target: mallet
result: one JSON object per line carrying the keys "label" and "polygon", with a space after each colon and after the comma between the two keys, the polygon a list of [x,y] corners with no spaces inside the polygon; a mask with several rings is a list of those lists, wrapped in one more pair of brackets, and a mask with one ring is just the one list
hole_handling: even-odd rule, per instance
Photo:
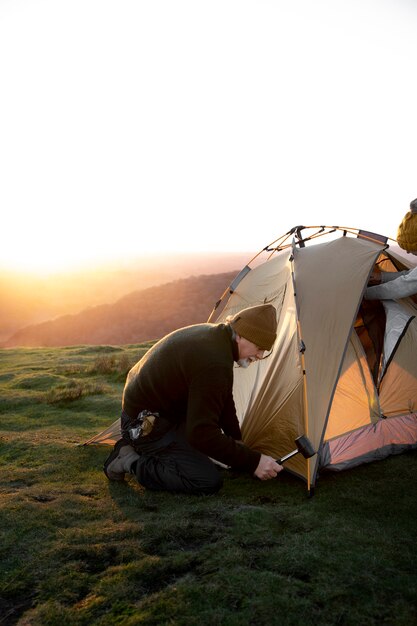
{"label": "mallet", "polygon": [[281,459],[277,459],[277,463],[281,464],[294,456],[299,453],[300,453],[307,459],[311,457],[316,453],[311,442],[306,435],[302,435],[295,439],[295,443],[297,447],[295,450],[285,455]]}

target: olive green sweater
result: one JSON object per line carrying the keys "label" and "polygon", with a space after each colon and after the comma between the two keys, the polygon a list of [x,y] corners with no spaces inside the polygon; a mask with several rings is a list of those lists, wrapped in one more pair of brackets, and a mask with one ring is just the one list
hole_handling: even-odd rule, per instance
{"label": "olive green sweater", "polygon": [[231,328],[224,324],[198,324],[174,331],[155,344],[129,372],[123,394],[123,410],[133,419],[144,409],[158,413],[174,424],[186,422],[186,436],[191,445],[208,456],[236,469],[254,472],[259,462],[261,454],[236,441],[242,439],[232,393],[234,361],[237,357],[237,347],[232,338]]}

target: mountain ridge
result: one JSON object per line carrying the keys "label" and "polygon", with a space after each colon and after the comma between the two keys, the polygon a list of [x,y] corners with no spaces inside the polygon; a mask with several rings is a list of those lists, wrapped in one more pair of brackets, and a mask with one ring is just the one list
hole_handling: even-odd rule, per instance
{"label": "mountain ridge", "polygon": [[[98,305],[112,303],[127,294],[150,287],[164,284],[177,279],[204,274],[215,274],[231,271],[238,267],[243,267],[252,255],[247,252],[200,252],[196,253],[180,253],[160,255],[150,254],[105,265],[92,265],[78,270],[55,272],[45,275],[32,274],[0,268],[0,342],[4,342],[16,332],[30,325],[43,323],[68,314],[76,314],[90,307]],[[53,269],[53,258],[50,265]]]}
{"label": "mountain ridge", "polygon": [[158,285],[135,291],[123,296],[111,304],[102,304],[87,308],[77,314],[69,314],[37,324],[32,324],[20,329],[0,344],[4,348],[23,346],[28,347],[60,347],[83,344],[92,345],[108,344],[113,345],[139,343],[157,339],[178,328],[192,324],[206,322],[216,302],[239,271],[228,272],[180,278],[162,285]]}

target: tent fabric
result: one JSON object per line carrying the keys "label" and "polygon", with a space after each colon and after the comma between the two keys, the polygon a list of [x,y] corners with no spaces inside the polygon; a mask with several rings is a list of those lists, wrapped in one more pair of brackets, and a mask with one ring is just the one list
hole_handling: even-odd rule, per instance
{"label": "tent fabric", "polygon": [[407,326],[413,317],[413,315],[409,312],[400,304],[392,300],[384,300],[383,305],[386,312],[386,325],[384,343],[384,352],[382,365],[381,378]]}
{"label": "tent fabric", "polygon": [[361,464],[383,459],[388,456],[417,448],[417,413],[413,413],[388,419],[381,419],[375,424],[366,426],[342,436],[325,444],[320,456],[321,466],[338,471],[352,468]]}
{"label": "tent fabric", "polygon": [[413,318],[409,324],[405,333],[396,349],[393,357],[381,382],[379,392],[381,412],[384,416],[393,416],[406,413],[411,413],[417,410],[417,318]]}
{"label": "tent fabric", "polygon": [[[307,414],[309,417],[306,432],[316,450],[320,447],[328,417],[332,398],[341,369],[344,355],[356,316],[364,285],[379,253],[367,240],[342,238],[331,242],[298,250],[299,261],[297,265],[296,276],[300,322],[304,342],[307,348],[305,353],[307,385]],[[312,471],[314,477],[318,460],[317,455],[311,462],[313,466]]]}
{"label": "tent fabric", "polygon": [[354,331],[351,335],[339,377],[326,429],[326,439],[332,439],[342,435],[348,431],[353,431],[371,423],[375,423],[379,420],[380,410],[377,391],[371,376],[363,348],[357,335]]}
{"label": "tent fabric", "polygon": [[[235,292],[231,294],[218,319],[222,321],[242,307],[269,301],[270,297],[285,291],[284,298],[277,309],[278,333],[272,356],[246,370],[236,369],[234,393],[244,441],[255,449],[278,458],[295,448],[294,439],[305,433],[319,452],[331,443],[334,448],[339,440],[345,445],[352,445],[352,454],[363,458],[362,452],[351,443],[355,440],[352,433],[363,433],[376,459],[381,446],[388,451],[391,445],[377,436],[380,430],[393,434],[384,424],[387,415],[394,416],[417,410],[417,361],[410,346],[417,352],[417,327],[411,319],[417,308],[409,298],[398,305],[403,307],[405,323],[400,333],[389,325],[397,317],[390,312],[386,328],[381,330],[381,336],[392,339],[389,351],[393,353],[379,390],[373,378],[368,357],[355,329],[355,324],[369,277],[377,262],[386,272],[407,268],[407,262],[398,255],[390,255],[383,244],[365,239],[343,236],[326,242],[279,251],[277,256],[254,268],[239,284]],[[304,479],[309,487],[314,485],[323,459],[320,453],[308,460],[297,454],[285,465],[288,469]],[[402,420],[397,423],[400,430],[406,422]]]}
{"label": "tent fabric", "polygon": [[97,434],[82,444],[84,445],[88,445],[92,444],[97,445],[109,445],[113,446],[121,437],[121,419],[120,417],[112,423],[108,428]]}
{"label": "tent fabric", "polygon": [[[235,377],[235,396],[245,393],[244,413],[237,411],[241,419],[244,441],[253,447],[278,458],[294,448],[294,439],[301,434],[306,434],[317,451],[320,447],[332,399],[363,290],[374,263],[382,248],[365,240],[344,237],[334,241],[285,252],[253,270],[241,283],[222,312],[219,321],[223,320],[245,302],[246,306],[266,301],[273,288],[266,278],[274,279],[275,291],[285,282],[287,295],[279,312],[278,323],[278,335],[271,362],[265,367],[266,360],[255,366],[249,376],[237,369]],[[296,455],[287,466],[309,482],[317,469],[317,456],[308,462],[300,455]],[[305,375],[302,370],[301,356],[299,348],[301,341],[305,347]],[[280,271],[274,274],[273,267],[280,267]],[[284,258],[289,264],[284,272]],[[257,389],[252,387],[256,377]],[[256,295],[251,286],[256,284]]]}

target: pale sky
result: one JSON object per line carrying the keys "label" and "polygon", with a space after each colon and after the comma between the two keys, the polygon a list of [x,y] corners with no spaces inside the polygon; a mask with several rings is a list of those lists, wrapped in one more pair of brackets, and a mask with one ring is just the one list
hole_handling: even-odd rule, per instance
{"label": "pale sky", "polygon": [[69,264],[140,255],[143,251],[258,251],[297,224],[353,226],[395,237],[397,226],[417,192],[417,0],[409,0],[91,0],[0,0],[0,203],[2,219],[0,267],[55,269]]}

